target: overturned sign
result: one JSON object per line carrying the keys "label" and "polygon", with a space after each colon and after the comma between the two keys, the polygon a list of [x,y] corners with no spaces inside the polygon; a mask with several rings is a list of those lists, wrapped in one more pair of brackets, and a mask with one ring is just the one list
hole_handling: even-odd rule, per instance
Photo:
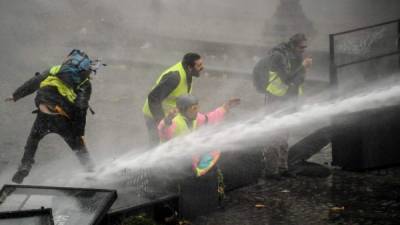
{"label": "overturned sign", "polygon": [[105,214],[111,206],[117,197],[116,191],[112,190],[75,188],[63,187],[26,186],[24,185],[4,185],[0,193],[0,212],[31,210],[46,208],[52,209],[55,225],[94,225],[99,224]]}
{"label": "overturned sign", "polygon": [[0,225],[54,225],[54,222],[51,209],[47,209],[43,208],[42,209],[32,210],[13,211],[7,212],[1,212],[0,215]]}

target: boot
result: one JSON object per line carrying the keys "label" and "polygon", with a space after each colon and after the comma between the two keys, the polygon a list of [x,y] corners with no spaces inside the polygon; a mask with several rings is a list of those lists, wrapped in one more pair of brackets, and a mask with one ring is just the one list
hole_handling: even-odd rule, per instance
{"label": "boot", "polygon": [[12,179],[12,182],[19,184],[21,184],[26,176],[28,175],[32,167],[32,165],[28,163],[22,163],[19,167],[17,171],[14,175]]}
{"label": "boot", "polygon": [[81,165],[85,168],[86,172],[88,172],[90,173],[95,171],[95,165],[92,160],[89,154],[90,153],[84,152],[77,152],[76,154]]}
{"label": "boot", "polygon": [[84,169],[85,167],[86,172],[91,173],[95,172],[95,167],[94,163],[90,160],[88,160],[84,165],[83,163]]}

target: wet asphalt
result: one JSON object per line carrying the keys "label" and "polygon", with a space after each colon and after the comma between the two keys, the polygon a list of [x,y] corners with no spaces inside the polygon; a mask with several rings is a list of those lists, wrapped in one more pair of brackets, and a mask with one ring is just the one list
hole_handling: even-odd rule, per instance
{"label": "wet asphalt", "polygon": [[361,172],[351,172],[342,170],[338,168],[332,168],[332,175],[326,178],[317,178],[305,177],[287,178],[279,181],[275,180],[268,180],[263,184],[256,184],[233,191],[228,193],[222,208],[216,210],[209,215],[198,218],[192,223],[198,225],[240,225],[274,225],[281,224],[289,225],[320,224],[383,225],[392,225],[399,224],[400,218],[400,167],[387,169]]}

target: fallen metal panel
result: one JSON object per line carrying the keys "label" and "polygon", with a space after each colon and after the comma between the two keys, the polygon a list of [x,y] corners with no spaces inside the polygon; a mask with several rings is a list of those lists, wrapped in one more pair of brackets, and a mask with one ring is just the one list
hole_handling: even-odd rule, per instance
{"label": "fallen metal panel", "polygon": [[54,218],[55,224],[72,225],[95,225],[99,223],[117,197],[116,190],[92,189],[61,187],[28,186],[24,185],[4,185],[0,193],[0,211],[17,211],[33,209],[39,209],[43,207],[53,209]]}
{"label": "fallen metal panel", "polygon": [[46,209],[42,209],[32,210],[16,211],[4,212],[0,212],[0,225],[54,225],[54,222],[52,214],[52,210],[48,208]]}

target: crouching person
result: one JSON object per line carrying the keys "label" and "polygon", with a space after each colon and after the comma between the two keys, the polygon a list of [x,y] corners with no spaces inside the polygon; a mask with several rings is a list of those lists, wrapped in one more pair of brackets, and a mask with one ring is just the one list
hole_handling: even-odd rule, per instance
{"label": "crouching person", "polygon": [[[181,200],[184,206],[182,210],[183,216],[189,218],[194,217],[189,213],[196,212],[199,214],[205,213],[216,206],[221,203],[224,195],[223,173],[218,169],[216,165],[221,154],[219,150],[213,150],[203,155],[193,155],[192,164],[194,175],[180,182]],[[211,112],[204,114],[199,112],[199,101],[195,96],[189,95],[179,96],[176,103],[177,109],[170,112],[160,123],[158,127],[161,142],[165,142],[175,137],[187,134],[202,126],[209,124],[216,124],[224,119],[225,115],[232,107],[236,106],[240,103],[240,99],[235,98],[230,100],[221,106]]]}

